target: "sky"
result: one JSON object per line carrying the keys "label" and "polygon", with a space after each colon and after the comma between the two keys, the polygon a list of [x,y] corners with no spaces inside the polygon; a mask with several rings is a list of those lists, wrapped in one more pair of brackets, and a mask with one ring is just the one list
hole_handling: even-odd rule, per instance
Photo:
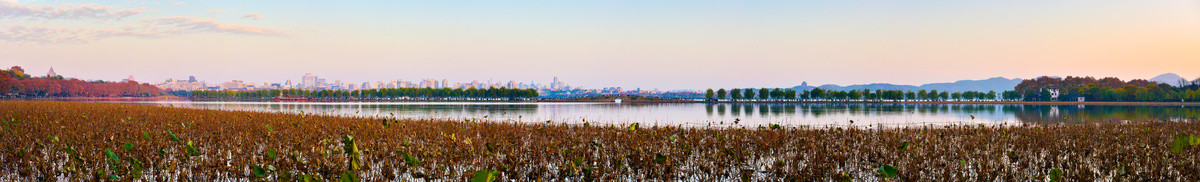
{"label": "sky", "polygon": [[598,1],[272,1],[26,1],[0,0],[0,66],[20,65],[32,75],[44,74],[51,66],[61,75],[86,79],[119,80],[133,75],[137,81],[156,83],[168,78],[185,79],[190,75],[214,84],[235,79],[251,82],[297,80],[309,72],[327,79],[356,83],[385,80],[447,79],[452,82],[489,81],[549,82],[554,76],[576,86],[679,89],[750,87],[791,87],[806,81],[810,84],[853,84],[876,83],[919,84],[994,77],[1023,78],[1076,75],[1147,79],[1163,73],[1176,73],[1190,80],[1200,75],[1200,2],[1183,0],[1130,1],[1126,0],[866,1],[730,1],[726,0]]}

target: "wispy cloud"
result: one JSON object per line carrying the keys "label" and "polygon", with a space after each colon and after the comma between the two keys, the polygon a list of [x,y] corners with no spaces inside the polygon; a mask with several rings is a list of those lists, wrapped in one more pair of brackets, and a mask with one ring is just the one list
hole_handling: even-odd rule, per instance
{"label": "wispy cloud", "polygon": [[214,10],[210,10],[209,9],[208,14],[214,14],[222,12],[222,10],[218,9],[212,9]]}
{"label": "wispy cloud", "polygon": [[227,24],[211,20],[205,20],[188,17],[162,17],[148,22],[158,25],[174,27],[182,31],[220,33],[243,34],[247,35],[270,36],[286,36],[290,34],[279,30],[268,28],[254,26],[244,25]]}
{"label": "wispy cloud", "polygon": [[0,40],[3,40],[11,42],[30,42],[47,44],[54,43],[79,43],[88,42],[90,30],[82,29],[53,28],[37,26],[31,26],[15,25],[0,29]]}
{"label": "wispy cloud", "polygon": [[248,19],[257,20],[262,19],[262,16],[258,13],[249,13],[245,15],[240,18],[246,19]]}
{"label": "wispy cloud", "polygon": [[174,6],[186,5],[188,3],[185,1],[176,1],[178,2],[174,2],[173,5]]}
{"label": "wispy cloud", "polygon": [[139,14],[144,11],[140,9],[120,9],[108,6],[63,4],[61,5],[28,5],[9,0],[0,0],[0,18],[30,18],[53,19],[83,19],[87,18],[102,19],[119,19]]}
{"label": "wispy cloud", "polygon": [[[275,37],[288,36],[288,32],[270,28],[247,25],[228,24],[212,20],[207,20],[188,17],[178,16],[174,17],[157,17],[123,25],[115,24],[121,28],[86,27],[78,28],[68,28],[45,26],[46,22],[31,24],[16,24],[0,25],[0,41],[27,43],[53,44],[66,43],[85,43],[110,38],[121,37],[144,38],[157,38],[206,33],[221,34],[232,34]],[[63,5],[30,5],[22,4],[12,0],[0,0],[0,19],[9,18],[18,18],[41,19],[52,21],[63,19],[84,19],[117,20],[142,13],[142,9],[120,9],[107,6],[62,4]],[[260,20],[262,16],[253,12],[241,18]],[[209,13],[219,13],[221,9],[214,9]]]}
{"label": "wispy cloud", "polygon": [[290,35],[286,32],[269,28],[245,25],[228,24],[210,20],[205,20],[188,17],[163,17],[142,21],[138,24],[115,29],[75,28],[55,28],[40,26],[12,25],[0,28],[0,40],[11,42],[21,42],[47,44],[72,43],[83,43],[117,37],[150,38],[159,38],[204,33],[233,34],[277,37]]}

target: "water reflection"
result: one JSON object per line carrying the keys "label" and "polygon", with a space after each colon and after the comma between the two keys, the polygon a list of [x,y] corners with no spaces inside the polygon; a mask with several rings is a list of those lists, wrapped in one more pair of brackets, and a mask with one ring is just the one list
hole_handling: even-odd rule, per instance
{"label": "water reflection", "polygon": [[504,121],[543,122],[547,120],[558,122],[593,122],[686,125],[710,125],[731,124],[733,120],[740,120],[742,125],[751,126],[764,124],[813,125],[849,125],[849,120],[855,120],[854,125],[901,125],[954,124],[1049,123],[1111,122],[1128,120],[1177,121],[1188,121],[1200,118],[1200,107],[1160,106],[1009,105],[983,104],[910,104],[864,103],[849,104],[835,103],[800,104],[714,104],[692,103],[650,104],[568,103],[262,103],[240,102],[157,102],[152,104],[212,109],[297,113],[312,113],[351,116],[415,118],[482,118],[486,116],[489,120]]}

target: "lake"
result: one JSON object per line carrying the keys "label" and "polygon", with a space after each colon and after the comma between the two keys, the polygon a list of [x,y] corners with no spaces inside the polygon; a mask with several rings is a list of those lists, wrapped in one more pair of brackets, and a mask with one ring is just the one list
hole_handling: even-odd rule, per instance
{"label": "lake", "polygon": [[991,125],[1029,123],[1068,123],[1091,122],[1151,121],[1193,121],[1200,117],[1200,107],[1192,106],[1109,106],[1087,105],[1013,105],[991,104],[924,104],[878,103],[737,104],[725,103],[714,104],[704,103],[621,104],[609,103],[521,103],[475,102],[327,103],[322,102],[300,103],[254,102],[185,102],[132,102],[138,104],[207,109],[293,113],[309,113],[344,116],[451,119],[475,118],[503,122],[545,122],[549,120],[555,123],[612,123],[616,124],[639,123],[643,125],[723,126],[739,125],[755,127],[759,125],[778,124],[792,126],[843,126],[847,125],[866,126],[907,126],[961,124],[986,124]]}

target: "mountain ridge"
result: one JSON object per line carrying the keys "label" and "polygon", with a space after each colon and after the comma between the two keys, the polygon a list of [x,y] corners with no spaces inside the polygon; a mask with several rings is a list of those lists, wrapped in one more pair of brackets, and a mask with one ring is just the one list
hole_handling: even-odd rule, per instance
{"label": "mountain ridge", "polygon": [[1154,77],[1150,79],[1149,80],[1149,81],[1153,81],[1159,83],[1163,83],[1168,84],[1174,86],[1179,86],[1183,85],[1179,82],[1188,82],[1186,79],[1174,73],[1166,73]]}
{"label": "mountain ridge", "polygon": [[829,90],[861,90],[865,89],[876,90],[902,90],[907,91],[932,90],[956,92],[971,91],[980,91],[984,92],[991,91],[1002,91],[1011,90],[1023,80],[1019,78],[1010,79],[1002,77],[992,77],[992,78],[981,80],[961,80],[953,82],[939,83],[933,83],[923,84],[918,86],[914,85],[901,85],[885,83],[857,84],[853,85],[843,86],[832,84],[828,84],[817,86],[809,86],[806,81],[800,85],[791,88],[795,90],[810,90],[814,88],[819,88]]}

